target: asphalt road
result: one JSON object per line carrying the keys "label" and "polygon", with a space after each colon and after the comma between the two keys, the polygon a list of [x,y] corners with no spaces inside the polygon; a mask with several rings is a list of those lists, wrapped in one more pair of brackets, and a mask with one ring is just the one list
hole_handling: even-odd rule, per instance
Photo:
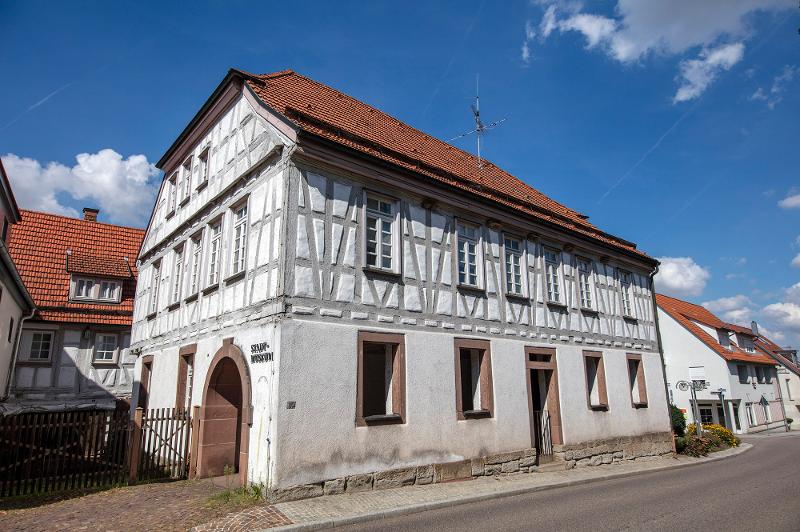
{"label": "asphalt road", "polygon": [[800,532],[800,437],[792,434],[747,438],[754,448],[740,455],[710,463],[663,472],[650,473],[623,479],[604,481],[463,505],[345,527],[345,530],[396,531],[433,529],[437,531],[492,530],[600,531],[625,530],[784,531]]}

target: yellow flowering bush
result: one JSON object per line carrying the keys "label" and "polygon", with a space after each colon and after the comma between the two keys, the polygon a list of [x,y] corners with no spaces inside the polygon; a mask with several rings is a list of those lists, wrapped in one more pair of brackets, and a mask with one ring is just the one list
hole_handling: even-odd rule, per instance
{"label": "yellow flowering bush", "polygon": [[[713,440],[730,447],[735,447],[739,445],[740,441],[732,432],[732,431],[721,425],[717,424],[703,424],[702,427],[704,437],[709,437]],[[695,434],[696,429],[696,425],[694,423],[687,425],[686,432],[688,434]]]}

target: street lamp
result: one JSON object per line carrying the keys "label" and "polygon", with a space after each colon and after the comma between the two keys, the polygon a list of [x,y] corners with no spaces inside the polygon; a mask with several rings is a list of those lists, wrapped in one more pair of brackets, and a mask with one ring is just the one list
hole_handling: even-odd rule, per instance
{"label": "street lamp", "polygon": [[723,388],[719,388],[718,390],[709,392],[712,394],[718,395],[722,408],[724,418],[724,426],[728,429],[728,414],[725,406],[724,399],[724,395],[727,389]]}
{"label": "street lamp", "polygon": [[689,381],[681,380],[676,385],[677,388],[682,391],[691,390],[691,399],[690,403],[692,407],[692,410],[695,421],[695,431],[698,438],[702,435],[701,423],[698,411],[696,392],[706,389],[709,385],[703,380],[695,380]]}

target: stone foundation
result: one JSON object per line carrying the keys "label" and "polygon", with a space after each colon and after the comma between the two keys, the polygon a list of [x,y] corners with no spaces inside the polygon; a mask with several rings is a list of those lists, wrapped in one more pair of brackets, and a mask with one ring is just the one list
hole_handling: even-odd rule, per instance
{"label": "stone foundation", "polygon": [[[267,497],[270,502],[282,502],[320,496],[394,488],[411,485],[422,485],[483,476],[534,473],[538,470],[536,449],[531,448],[459,461],[387,470],[372,473],[355,475],[309,484],[289,487],[271,491]],[[554,446],[554,464],[563,464],[564,469],[609,464],[626,460],[658,458],[672,455],[672,435],[668,432],[632,437],[623,437],[577,444]]]}
{"label": "stone foundation", "polygon": [[595,466],[630,460],[672,455],[673,449],[671,432],[653,433],[637,436],[613,438],[578,444],[554,446],[554,459],[564,461],[567,470],[576,467]]}

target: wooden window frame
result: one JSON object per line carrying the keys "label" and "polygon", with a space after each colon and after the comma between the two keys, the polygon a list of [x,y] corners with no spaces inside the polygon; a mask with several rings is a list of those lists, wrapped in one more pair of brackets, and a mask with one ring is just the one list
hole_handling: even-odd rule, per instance
{"label": "wooden window frame", "polygon": [[[603,352],[584,350],[583,356],[585,375],[585,386],[587,401],[587,405],[590,410],[599,411],[606,411],[609,409],[604,360]],[[596,375],[597,381],[599,403],[593,405],[589,385],[588,359],[597,359],[598,363]]]}
{"label": "wooden window frame", "polygon": [[[368,331],[359,331],[357,342],[357,384],[355,424],[359,427],[395,424],[404,424],[406,420],[406,377],[405,354],[405,338],[403,334]],[[396,346],[393,361],[392,384],[392,396],[393,414],[380,416],[364,416],[363,394],[364,390],[364,343],[375,343],[392,344]]]}
{"label": "wooden window frame", "polygon": [[[490,341],[464,338],[454,338],[454,352],[456,416],[458,420],[463,420],[481,418],[494,418],[494,399]],[[461,349],[475,349],[483,351],[480,364],[480,396],[481,408],[477,410],[465,411],[463,407],[463,401],[461,385],[461,372],[460,355]]]}
{"label": "wooden window frame", "polygon": [[[594,311],[596,306],[593,288],[593,260],[582,256],[576,256],[576,266],[578,290],[578,300],[582,310]],[[581,267],[584,263],[588,268],[585,272]]]}
{"label": "wooden window frame", "polygon": [[176,169],[167,180],[167,208],[166,219],[170,218],[175,214],[177,206],[178,172]]}
{"label": "wooden window frame", "polygon": [[210,160],[210,147],[207,146],[202,149],[197,157],[197,165],[195,165],[198,175],[198,182],[195,189],[198,191],[205,187],[208,183]]}
{"label": "wooden window frame", "polygon": [[[562,251],[552,246],[543,245],[542,255],[544,263],[544,278],[545,300],[548,305],[553,305],[565,307],[565,296],[562,284],[563,276],[562,266],[563,260],[563,256]],[[552,252],[555,256],[555,261],[548,260],[547,254]],[[551,296],[555,293],[559,297],[555,299]]]}
{"label": "wooden window frame", "polygon": [[[117,364],[120,351],[121,351],[121,339],[119,334],[112,332],[104,332],[102,331],[95,334],[94,345],[92,352],[92,365],[113,365]],[[100,337],[115,337],[115,347],[112,352],[112,358],[108,359],[104,358],[98,358],[98,355],[100,343]]]}
{"label": "wooden window frame", "polygon": [[[248,263],[250,224],[250,220],[249,197],[234,205],[230,210],[231,229],[229,257],[229,274],[225,280],[237,279],[247,271]],[[241,232],[238,249],[236,246],[237,240],[237,232],[241,227]],[[244,214],[243,218],[237,218],[237,214],[244,209]],[[239,252],[239,260],[237,261],[235,256]]]}
{"label": "wooden window frame", "polygon": [[[478,224],[463,218],[456,218],[454,244],[455,242],[455,248],[456,276],[458,287],[480,291],[484,291],[484,275],[483,236],[482,226]],[[476,283],[470,283],[468,270],[469,264],[468,260],[464,260],[465,274],[465,281],[461,282],[461,264],[460,256],[462,244],[471,243],[475,245],[475,253]],[[475,231],[476,237],[472,238],[462,234],[458,227],[472,228]]]}
{"label": "wooden window frame", "polygon": [[[526,253],[526,240],[512,234],[507,234],[503,233],[503,270],[504,274],[503,285],[505,294],[509,297],[527,299],[527,285],[526,280],[527,274]],[[509,255],[515,256],[519,262],[520,278],[518,292],[509,290],[509,273],[513,276],[513,272],[509,272]],[[519,246],[517,250],[510,249],[507,244],[509,241],[517,242]]]}
{"label": "wooden window frame", "polygon": [[[193,343],[180,348],[178,355],[178,373],[176,385],[176,397],[175,408],[181,410],[185,408],[187,397],[187,387],[189,377],[188,370],[190,365],[194,368],[194,362],[197,349],[197,344]],[[189,397],[190,404],[191,406],[191,397]]]}
{"label": "wooden window frame", "polygon": [[139,383],[139,391],[137,399],[137,407],[142,407],[145,411],[149,405],[149,398],[151,379],[154,361],[154,355],[147,355],[142,358],[142,362]]}
{"label": "wooden window frame", "polygon": [[[648,402],[647,387],[645,377],[644,364],[643,359],[641,354],[629,353],[626,356],[626,367],[628,374],[631,396],[631,403],[633,408],[648,408]],[[633,360],[637,362],[636,384],[638,388],[639,401],[635,401],[633,395],[634,382],[630,380],[631,376],[630,365]]]}
{"label": "wooden window frame", "polygon": [[617,268],[618,278],[619,276],[620,291],[621,315],[625,318],[631,320],[636,320],[634,301],[634,296],[632,288],[634,283],[633,274],[631,271],[621,268]]}
{"label": "wooden window frame", "polygon": [[[362,240],[362,266],[364,270],[390,275],[402,275],[402,239],[401,203],[399,199],[382,193],[369,190],[365,190],[363,196],[363,204],[361,220],[363,225]],[[369,264],[367,253],[369,228],[367,220],[371,217],[390,222],[392,234],[390,247],[391,257],[391,265],[388,269],[381,265],[382,254],[377,251],[382,246],[380,233],[376,234],[376,248],[378,265]],[[392,205],[393,212],[391,216],[368,208],[368,201],[372,199]]]}
{"label": "wooden window frame", "polygon": [[181,166],[181,177],[180,206],[183,206],[190,200],[192,191],[192,183],[194,158],[190,154]]}
{"label": "wooden window frame", "polygon": [[[552,444],[563,444],[563,434],[560,403],[560,390],[558,376],[557,349],[553,348],[526,346],[525,351],[526,384],[528,389],[528,404],[529,416],[533,416],[533,406],[531,401],[532,393],[530,379],[527,370],[535,369],[552,371],[551,378],[551,387],[548,391],[548,413],[550,417]],[[542,356],[550,357],[545,361],[532,360],[532,358]],[[533,425],[531,425],[531,441],[535,443]]]}

